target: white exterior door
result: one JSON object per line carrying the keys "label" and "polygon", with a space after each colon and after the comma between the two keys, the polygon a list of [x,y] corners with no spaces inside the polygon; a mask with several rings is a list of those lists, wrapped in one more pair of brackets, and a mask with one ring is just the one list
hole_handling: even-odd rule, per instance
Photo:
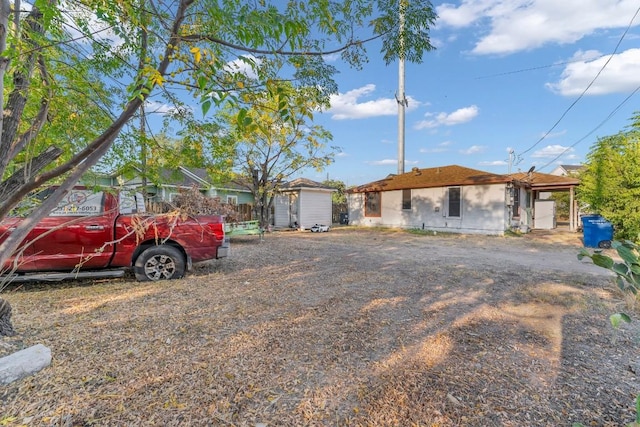
{"label": "white exterior door", "polygon": [[556,228],[555,201],[553,200],[535,200],[534,207],[534,229],[552,229]]}

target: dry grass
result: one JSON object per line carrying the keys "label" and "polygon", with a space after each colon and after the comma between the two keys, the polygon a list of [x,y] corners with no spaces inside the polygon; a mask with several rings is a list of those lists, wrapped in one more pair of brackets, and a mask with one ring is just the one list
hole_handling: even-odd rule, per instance
{"label": "dry grass", "polygon": [[620,426],[634,419],[633,400],[640,391],[638,375],[630,370],[638,360],[639,329],[636,323],[614,332],[606,319],[620,302],[609,291],[609,278],[580,265],[568,265],[579,249],[570,242],[562,245],[519,238],[426,236],[378,231],[333,230],[324,234],[291,232],[268,235],[262,243],[257,236],[233,239],[231,258],[204,264],[183,280],[145,284],[125,280],[37,285],[6,290],[4,296],[13,304],[17,337],[3,339],[1,351],[42,343],[52,349],[53,363],[49,368],[0,390],[0,425],[59,426],[189,425],[205,426],[569,426],[573,421],[596,426]]}

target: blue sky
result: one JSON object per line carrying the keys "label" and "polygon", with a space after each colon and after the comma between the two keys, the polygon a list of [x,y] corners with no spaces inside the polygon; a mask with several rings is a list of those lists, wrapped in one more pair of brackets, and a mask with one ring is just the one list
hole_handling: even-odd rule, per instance
{"label": "blue sky", "polygon": [[[559,164],[580,164],[597,138],[617,133],[627,127],[634,112],[640,111],[640,64],[640,0],[463,0],[455,2],[432,1],[439,17],[431,32],[432,42],[437,49],[426,54],[422,64],[406,63],[405,92],[409,101],[405,129],[405,170],[455,164],[496,173],[507,173],[509,169],[509,151],[513,149],[512,171],[527,170],[532,166],[542,172],[550,172]],[[398,170],[398,108],[395,97],[398,91],[398,64],[384,65],[377,45],[369,45],[370,62],[359,72],[335,61],[340,73],[337,77],[340,93],[332,98],[331,109],[316,116],[316,121],[334,134],[332,144],[342,149],[334,164],[321,173],[306,171],[304,177],[321,181],[327,178],[340,180],[350,185],[358,185],[382,178]]]}

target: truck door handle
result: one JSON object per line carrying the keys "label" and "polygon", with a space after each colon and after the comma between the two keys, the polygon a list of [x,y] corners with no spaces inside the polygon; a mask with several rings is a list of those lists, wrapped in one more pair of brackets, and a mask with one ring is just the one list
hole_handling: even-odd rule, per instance
{"label": "truck door handle", "polygon": [[98,225],[89,225],[85,227],[86,230],[91,231],[95,231],[104,230],[104,226]]}

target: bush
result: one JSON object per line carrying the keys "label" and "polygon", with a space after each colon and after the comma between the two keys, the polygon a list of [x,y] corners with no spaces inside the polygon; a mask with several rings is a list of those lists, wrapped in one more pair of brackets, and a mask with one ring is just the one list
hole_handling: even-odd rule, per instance
{"label": "bush", "polygon": [[[616,250],[623,262],[616,262],[610,257],[599,251],[590,252],[583,248],[578,255],[578,259],[582,259],[586,257],[590,258],[595,265],[608,269],[616,274],[616,282],[619,289],[626,295],[632,295],[632,299],[635,304],[640,298],[640,262],[639,258],[640,254],[640,246],[628,240],[626,241],[613,241],[611,247]],[[630,316],[625,313],[616,313],[611,316],[611,321],[614,326],[618,326],[621,321],[631,322]]]}
{"label": "bush", "polygon": [[[633,304],[637,303],[640,298],[640,262],[639,258],[640,252],[640,246],[628,240],[626,241],[613,241],[611,246],[615,249],[623,262],[615,262],[611,257],[604,255],[599,250],[592,253],[583,248],[578,255],[578,259],[582,259],[586,257],[590,258],[595,265],[608,269],[616,274],[616,282],[619,289],[626,295],[631,295]],[[620,312],[610,316],[610,321],[614,327],[618,327],[622,321],[631,322],[631,318],[628,314]],[[638,395],[635,402],[636,416],[635,421],[627,425],[627,427],[640,427],[640,395]],[[574,423],[572,427],[585,427],[580,423]]]}

